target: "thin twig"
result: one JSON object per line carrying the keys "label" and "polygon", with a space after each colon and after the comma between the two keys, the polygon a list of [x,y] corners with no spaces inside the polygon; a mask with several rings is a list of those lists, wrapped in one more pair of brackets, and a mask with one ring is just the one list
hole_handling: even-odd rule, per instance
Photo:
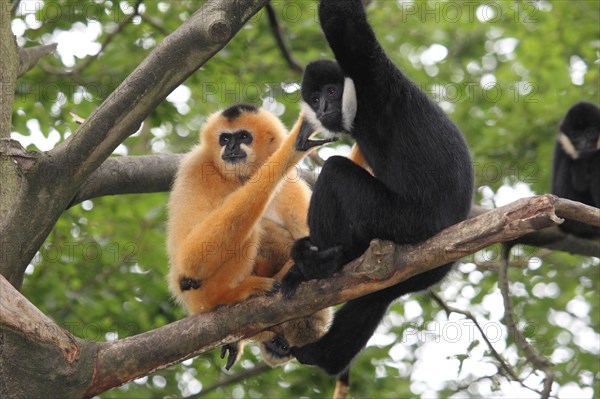
{"label": "thin twig", "polygon": [[474,316],[468,311],[449,306],[438,294],[429,289],[428,293],[435,302],[441,307],[442,307],[448,316],[452,313],[461,314],[474,323],[491,352],[493,357],[497,360],[500,366],[500,370],[502,374],[506,375],[515,381],[519,381],[522,383],[515,372],[502,356],[495,349],[484,332],[482,328]]}
{"label": "thin twig", "polygon": [[518,328],[514,319],[510,299],[509,291],[508,274],[509,260],[511,245],[502,245],[502,259],[498,275],[498,283],[504,303],[504,318],[509,334],[513,339],[519,348],[525,355],[528,361],[536,368],[541,370],[545,373],[546,377],[544,381],[544,388],[541,394],[541,398],[546,399],[550,397],[554,375],[552,368],[553,364],[548,359],[541,357],[531,345],[527,341]]}
{"label": "thin twig", "polygon": [[290,51],[287,47],[282,35],[281,28],[277,19],[275,12],[271,3],[268,3],[265,7],[268,17],[270,27],[277,43],[277,45],[289,66],[293,71],[301,74],[304,68],[300,64],[299,62],[295,60]]}
{"label": "thin twig", "polygon": [[36,46],[32,47],[24,48],[19,48],[19,69],[17,75],[19,77],[23,75],[35,66],[41,58],[50,54],[56,50],[57,44],[53,43],[54,44]]}

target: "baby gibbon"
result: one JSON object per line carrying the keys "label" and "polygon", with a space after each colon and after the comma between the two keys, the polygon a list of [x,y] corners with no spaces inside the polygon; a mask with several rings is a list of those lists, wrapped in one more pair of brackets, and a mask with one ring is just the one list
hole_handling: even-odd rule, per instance
{"label": "baby gibbon", "polygon": [[[169,289],[190,314],[209,312],[219,305],[238,303],[253,295],[271,294],[278,290],[278,281],[289,268],[289,251],[294,241],[308,234],[307,219],[310,191],[304,182],[295,173],[294,168],[311,148],[329,141],[297,140],[303,123],[301,116],[288,137],[280,120],[265,110],[246,104],[237,104],[210,116],[201,131],[201,142],[184,157],[178,170],[168,204],[167,248],[170,260]],[[281,324],[253,337],[251,341],[261,341],[261,350],[265,361],[272,365],[284,363],[291,359],[289,348],[315,341],[324,334],[331,317],[330,309],[324,309],[310,316]],[[237,343],[224,346],[222,356],[228,351],[227,369],[234,363],[241,346]]]}

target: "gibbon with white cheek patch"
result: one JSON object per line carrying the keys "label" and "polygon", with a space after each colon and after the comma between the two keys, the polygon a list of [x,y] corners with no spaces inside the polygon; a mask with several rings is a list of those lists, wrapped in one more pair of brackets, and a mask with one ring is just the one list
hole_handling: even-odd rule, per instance
{"label": "gibbon with white cheek patch", "polygon": [[[264,110],[245,104],[238,104],[209,116],[201,132],[201,143],[185,156],[178,171],[170,197],[168,207],[167,247],[170,260],[169,289],[190,314],[209,312],[217,306],[239,302],[253,295],[273,294],[279,286],[277,279],[287,270],[283,267],[289,257],[289,249],[293,241],[307,233],[306,216],[310,193],[308,187],[295,176],[285,177],[305,155],[308,150],[331,140],[314,141],[307,139],[311,134],[303,134],[304,140],[297,139],[304,127],[301,116],[288,137],[280,120]],[[323,310],[311,316],[279,325],[251,339],[262,342],[261,349],[266,360],[273,365],[290,360],[289,346],[313,341],[323,334],[329,322],[329,310]],[[223,356],[228,350],[227,368],[235,362],[240,346],[233,344],[224,346]]]}
{"label": "gibbon with white cheek patch", "polygon": [[[597,105],[587,102],[579,102],[570,108],[560,126],[560,131],[555,148],[553,166],[552,193],[560,197],[584,203],[600,209],[600,109]],[[567,219],[558,227],[565,232],[584,238],[600,236],[600,228],[572,220]]]}
{"label": "gibbon with white cheek patch", "polygon": [[[473,172],[470,154],[460,131],[440,108],[415,84],[396,67],[384,52],[367,20],[361,0],[321,0],[319,10],[321,26],[337,61],[317,61],[308,65],[304,74],[301,91],[306,120],[316,129],[337,134],[350,134],[355,140],[372,174],[347,158],[334,156],[326,161],[315,186],[309,209],[309,236],[297,241],[292,250],[294,265],[281,282],[284,296],[291,296],[302,281],[329,277],[345,264],[361,255],[375,238],[392,241],[399,244],[415,244],[466,218],[470,210],[473,192]],[[390,303],[405,294],[426,289],[440,281],[450,270],[453,264],[447,264],[385,289],[348,302],[335,313],[331,329],[315,343],[291,348],[292,353],[301,363],[315,365],[332,374],[340,374],[340,381],[348,378],[347,371],[352,360],[365,346],[384,316]]]}

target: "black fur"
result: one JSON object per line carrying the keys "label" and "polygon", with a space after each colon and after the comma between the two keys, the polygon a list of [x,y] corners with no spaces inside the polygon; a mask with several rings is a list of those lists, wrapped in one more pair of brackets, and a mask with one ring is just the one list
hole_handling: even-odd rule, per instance
{"label": "black fur", "polygon": [[[577,152],[578,156],[575,160],[566,152],[561,143],[557,141],[554,154],[553,170],[552,193],[558,196],[587,204],[599,208],[600,204],[600,149],[598,149],[598,143],[600,132],[600,109],[597,105],[586,102],[579,102],[570,108],[560,126],[561,133],[567,136]],[[558,227],[564,231],[577,236],[586,238],[600,236],[600,228],[568,219]]]}
{"label": "black fur", "polygon": [[[459,130],[438,106],[427,97],[419,88],[397,69],[385,54],[367,21],[361,0],[321,0],[319,11],[322,28],[344,75],[352,79],[356,88],[358,108],[350,134],[355,138],[375,177],[345,157],[334,156],[327,160],[316,183],[309,210],[310,237],[297,242],[293,250],[294,266],[283,282],[283,293],[289,296],[301,281],[328,276],[363,253],[373,238],[390,240],[400,244],[417,243],[466,218],[471,206],[473,187],[473,171],[469,151]],[[331,374],[344,373],[352,360],[364,347],[383,317],[390,303],[401,295],[425,289],[441,280],[451,268],[451,263],[386,289],[349,302],[337,312],[330,330],[320,340],[306,346],[292,348],[292,353],[300,362],[319,366]]]}
{"label": "black fur", "polygon": [[301,88],[301,95],[303,99],[308,99],[311,95],[314,89],[321,88],[326,85],[331,83],[339,85],[343,88],[344,80],[344,75],[339,65],[325,60],[312,61],[306,68],[305,77],[310,75],[310,82],[306,85],[304,81]]}
{"label": "black fur", "polygon": [[256,113],[258,112],[258,108],[256,106],[249,104],[242,103],[240,104],[236,104],[222,111],[222,116],[224,117],[230,122],[238,118],[243,112]]}

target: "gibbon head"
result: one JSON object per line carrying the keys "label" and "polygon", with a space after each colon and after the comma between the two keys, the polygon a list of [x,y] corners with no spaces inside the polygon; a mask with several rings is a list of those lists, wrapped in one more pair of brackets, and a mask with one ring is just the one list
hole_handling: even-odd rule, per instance
{"label": "gibbon head", "polygon": [[340,66],[336,62],[328,60],[318,60],[307,65],[302,79],[301,90],[302,101],[301,108],[308,122],[317,130],[334,135],[338,133],[351,133],[357,110],[357,101],[355,87],[351,78],[346,77]]}
{"label": "gibbon head", "polygon": [[286,129],[279,119],[267,111],[249,104],[236,104],[210,116],[204,126],[201,133],[201,145],[209,152],[209,156],[223,177],[227,179],[238,179],[243,181],[252,175],[282,143],[286,135]]}
{"label": "gibbon head", "polygon": [[292,320],[282,324],[272,327],[268,330],[263,332],[263,336],[261,340],[260,350],[263,358],[269,365],[276,366],[284,364],[293,358],[291,347],[300,347],[316,341],[326,333],[329,328],[332,317],[332,312],[331,308],[325,308],[310,316]]}
{"label": "gibbon head", "polygon": [[600,150],[600,107],[592,103],[581,101],[574,105],[570,108],[561,124],[560,129],[559,141],[563,149],[571,158],[575,159],[593,156],[596,151]]}

